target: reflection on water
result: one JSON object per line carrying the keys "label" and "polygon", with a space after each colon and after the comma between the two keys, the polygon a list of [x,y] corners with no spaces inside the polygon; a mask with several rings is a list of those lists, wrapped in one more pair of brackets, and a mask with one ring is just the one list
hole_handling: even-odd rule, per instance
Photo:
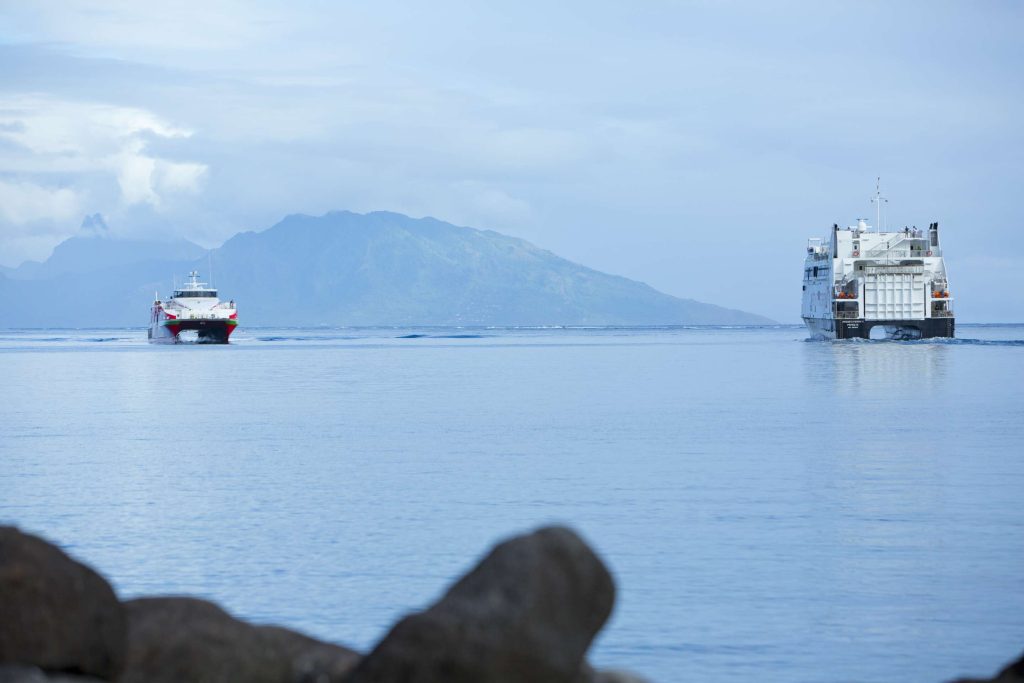
{"label": "reflection on water", "polygon": [[880,394],[895,394],[923,398],[936,390],[943,380],[949,347],[944,344],[909,343],[894,341],[839,341],[835,342],[807,342],[806,348],[809,358],[803,367],[805,372],[825,372],[831,377],[837,392],[843,396],[852,396],[869,399],[880,398]]}

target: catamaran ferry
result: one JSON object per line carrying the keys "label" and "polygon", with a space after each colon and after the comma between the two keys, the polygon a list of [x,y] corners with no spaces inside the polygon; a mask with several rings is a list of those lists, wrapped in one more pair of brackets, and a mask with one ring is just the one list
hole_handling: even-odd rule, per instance
{"label": "catamaran ferry", "polygon": [[234,301],[219,302],[216,290],[199,281],[199,273],[193,270],[186,285],[174,290],[172,298],[166,301],[161,301],[158,294],[152,306],[148,336],[151,343],[180,343],[182,331],[196,331],[198,343],[215,343],[226,344],[237,325],[237,310]]}
{"label": "catamaran ferry", "polygon": [[[813,337],[819,339],[868,338],[913,339],[954,336],[953,300],[951,296],[939,238],[939,223],[931,223],[926,231],[908,227],[895,231],[879,231],[868,224],[865,219],[858,219],[857,225],[845,228],[833,225],[830,235],[824,239],[812,238],[808,242],[803,279],[802,316]],[[880,206],[885,200],[876,189],[875,202]]]}

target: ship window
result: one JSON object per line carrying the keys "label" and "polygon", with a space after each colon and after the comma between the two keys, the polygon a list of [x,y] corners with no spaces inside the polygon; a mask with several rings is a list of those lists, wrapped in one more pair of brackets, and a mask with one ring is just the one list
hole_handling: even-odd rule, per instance
{"label": "ship window", "polygon": [[216,297],[216,292],[207,290],[179,290],[174,292],[174,297],[187,298],[211,298]]}
{"label": "ship window", "polygon": [[817,266],[813,268],[813,275],[814,277],[818,277],[818,272],[819,268]]}

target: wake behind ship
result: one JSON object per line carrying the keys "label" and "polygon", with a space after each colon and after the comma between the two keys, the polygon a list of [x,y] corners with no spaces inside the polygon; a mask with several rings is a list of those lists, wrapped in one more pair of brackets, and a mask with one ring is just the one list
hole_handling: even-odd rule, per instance
{"label": "wake behind ship", "polygon": [[198,271],[191,271],[186,286],[174,290],[172,297],[167,302],[156,298],[151,310],[151,318],[148,333],[149,341],[153,343],[181,343],[181,332],[195,331],[198,343],[213,343],[226,344],[237,325],[237,310],[234,301],[220,302],[217,297],[217,290],[200,281]]}
{"label": "wake behind ship", "polygon": [[[857,225],[843,229],[834,224],[829,238],[809,240],[804,266],[802,316],[813,337],[819,339],[875,338],[912,339],[954,336],[953,300],[951,296],[939,236],[938,222],[930,224],[927,231],[909,228],[893,232],[875,230],[860,218]],[[884,334],[872,334],[873,329]]]}

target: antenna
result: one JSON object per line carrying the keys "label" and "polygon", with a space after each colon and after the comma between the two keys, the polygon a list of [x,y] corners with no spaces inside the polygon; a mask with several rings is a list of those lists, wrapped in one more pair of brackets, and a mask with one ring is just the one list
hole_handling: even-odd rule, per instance
{"label": "antenna", "polygon": [[[875,227],[877,233],[881,224],[882,208],[883,203],[888,204],[888,199],[882,196],[880,192],[880,177],[876,177],[876,195],[870,200],[876,204],[876,222]],[[885,227],[887,231],[887,225]]]}
{"label": "antenna", "polygon": [[212,249],[208,251],[208,260],[210,283],[210,287],[215,287],[215,283],[213,275],[212,258]]}

